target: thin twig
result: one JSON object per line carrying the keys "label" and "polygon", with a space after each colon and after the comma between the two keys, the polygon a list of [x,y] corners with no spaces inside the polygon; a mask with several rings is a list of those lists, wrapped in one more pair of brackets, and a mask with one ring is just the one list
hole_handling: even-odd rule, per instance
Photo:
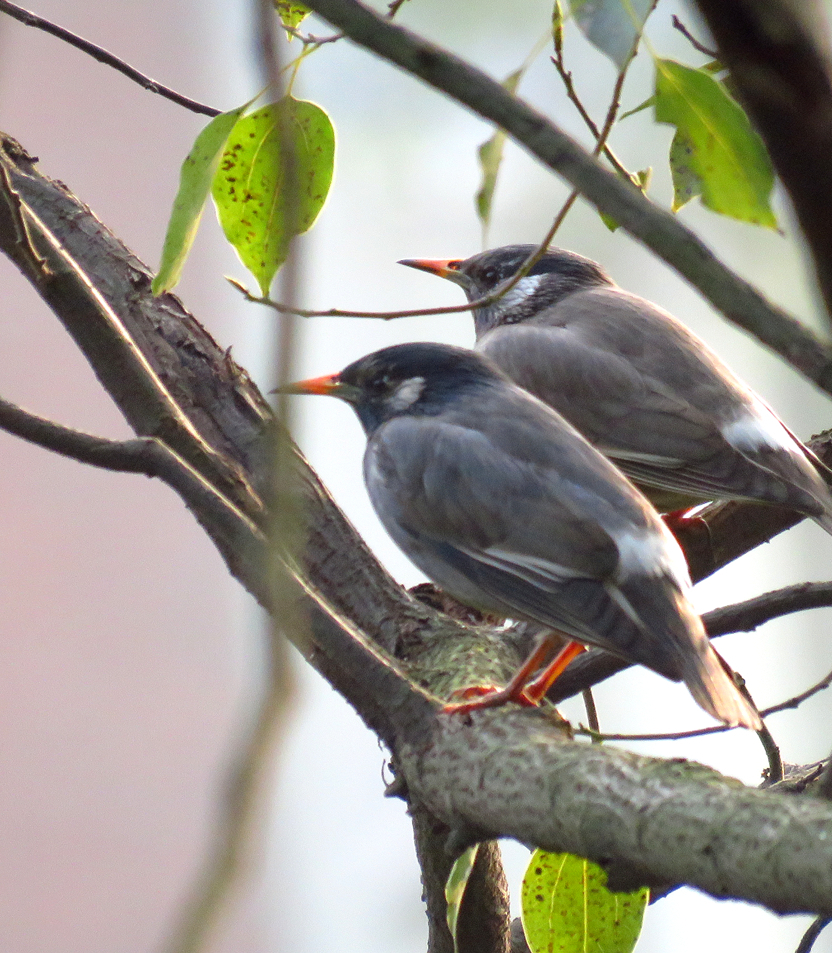
{"label": "thin twig", "polygon": [[[227,276],[226,280],[250,302],[264,305],[282,314],[291,314],[306,318],[323,317],[354,317],[384,320],[462,313],[488,306],[499,300],[522,280],[545,254],[554,236],[580,193],[576,189],[565,202],[543,239],[515,273],[488,295],[465,304],[453,306],[380,312],[372,311],[348,310],[334,308],[325,310],[301,309],[284,302],[278,302],[266,296],[253,295],[239,280]],[[609,108],[595,148],[596,156],[604,148],[620,107],[620,97],[627,71],[636,54],[638,43],[637,39],[617,78]]]}
{"label": "thin twig", "polygon": [[[653,741],[676,740],[713,734],[733,730],[732,726],[718,725],[692,730],[672,733],[618,734],[594,733],[590,729],[579,727],[574,729],[575,733],[590,736],[593,740],[597,739],[603,741]],[[832,670],[824,678],[803,692],[780,703],[760,711],[760,715],[764,718],[776,713],[796,708],[802,703],[832,684]]]}
{"label": "thin twig", "polygon": [[292,37],[297,39],[305,46],[313,46],[318,47],[335,42],[343,38],[344,33],[338,33],[323,37],[319,37],[311,34],[304,34],[296,28],[283,23],[281,23],[283,30]]}
{"label": "thin twig", "polygon": [[832,582],[812,582],[787,586],[743,601],[739,603],[711,610],[703,615],[703,621],[710,637],[742,631],[752,631],[764,623],[788,614],[815,608],[822,608],[832,606]]}
{"label": "thin twig", "polygon": [[[599,131],[581,105],[582,113],[589,122],[597,141],[592,154],[597,157],[604,152],[620,172],[638,187],[637,181],[621,164],[617,165],[607,147],[607,141],[614,125],[620,108],[620,98],[627,72],[636,55],[641,37],[640,33],[635,39],[629,53],[618,74],[609,106],[605,118],[603,127]],[[581,193],[579,189],[574,189],[562,207],[545,241],[549,244],[568,213]],[[556,47],[560,61],[563,62],[562,48]],[[575,103],[579,102],[573,86],[572,91],[575,95]]]}
{"label": "thin twig", "polygon": [[[591,688],[587,688],[582,693],[587,719],[589,729],[597,735],[600,735],[600,726],[597,709]],[[600,739],[593,737],[593,741],[600,743]]]}
{"label": "thin twig", "polygon": [[0,429],[32,444],[83,464],[115,472],[140,474],[161,480],[181,495],[194,511],[210,512],[217,524],[222,524],[226,537],[245,535],[253,541],[261,538],[260,529],[242,510],[162,440],[154,437],[141,437],[117,441],[76,430],[30,412],[0,397]]}
{"label": "thin twig", "polygon": [[769,784],[779,783],[783,778],[783,763],[781,753],[752,696],[743,677],[729,666],[718,652],[717,657],[725,670],[733,680],[742,696],[749,702],[752,708],[761,717],[761,727],[756,733],[763,747],[768,763],[768,767],[766,777]]}
{"label": "thin twig", "polygon": [[638,183],[635,177],[621,162],[606,142],[600,130],[584,106],[575,88],[571,72],[565,66],[562,50],[556,50],[556,54],[551,59],[556,68],[565,88],[568,97],[575,107],[596,141],[603,142],[603,153],[617,172],[638,187]]}
{"label": "thin twig", "polygon": [[818,917],[812,923],[806,931],[794,953],[810,953],[816,941],[825,927],[832,921],[832,918],[826,917]]}
{"label": "thin twig", "polygon": [[98,61],[117,70],[144,88],[194,112],[212,117],[218,115],[222,111],[184,96],[176,91],[155,81],[105,49],[50,21],[6,0],[0,0],[0,13],[4,13],[28,26],[34,27],[50,34],[86,53]]}
{"label": "thin twig", "polygon": [[122,441],[116,441],[96,436],[73,429],[34,414],[0,397],[0,429],[60,455],[88,465],[119,472],[142,473],[149,476],[156,476],[152,464],[150,447],[159,443],[155,438],[138,438]]}
{"label": "thin twig", "polygon": [[674,14],[671,18],[672,26],[682,34],[698,52],[708,56],[713,60],[719,59],[717,51],[707,47],[695,38],[682,22],[678,16]]}

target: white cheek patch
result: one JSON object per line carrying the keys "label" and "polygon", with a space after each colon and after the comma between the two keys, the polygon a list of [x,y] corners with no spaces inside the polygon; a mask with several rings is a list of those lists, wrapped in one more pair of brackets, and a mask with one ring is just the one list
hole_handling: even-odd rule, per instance
{"label": "white cheek patch", "polygon": [[721,428],[722,435],[729,444],[739,451],[751,451],[763,448],[779,449],[803,456],[802,450],[772,412],[763,404],[758,404],[753,410]]}
{"label": "white cheek patch", "polygon": [[507,310],[512,308],[533,294],[537,289],[545,276],[543,275],[525,276],[501,298],[494,306],[500,310]]}
{"label": "white cheek patch", "polygon": [[653,577],[667,575],[674,579],[684,593],[691,585],[687,564],[681,549],[676,541],[668,531],[664,532],[660,529],[648,529],[640,531],[612,535],[619,553],[619,566],[617,575],[621,581],[634,577],[643,576]]}
{"label": "white cheek patch", "polygon": [[404,411],[411,407],[420,397],[423,392],[425,384],[425,377],[418,376],[406,380],[401,383],[390,396],[387,402],[392,409],[396,411]]}

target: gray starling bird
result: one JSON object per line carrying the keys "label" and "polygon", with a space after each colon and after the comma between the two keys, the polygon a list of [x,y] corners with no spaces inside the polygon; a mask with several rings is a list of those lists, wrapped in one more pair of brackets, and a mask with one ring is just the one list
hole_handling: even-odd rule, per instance
{"label": "gray starling bird", "polygon": [[[474,310],[477,350],[495,362],[513,381],[558,411],[636,484],[661,511],[667,512],[715,499],[741,499],[784,506],[811,518],[832,534],[832,496],[821,474],[825,466],[785,427],[765,402],[740,381],[700,339],[665,310],[616,286],[597,263],[569,251],[551,248],[517,285],[493,304]],[[535,246],[513,245],[477,254],[465,260],[405,260],[400,263],[444,277],[462,286],[470,302],[486,296],[517,272]]]}
{"label": "gray starling bird", "polygon": [[[284,392],[336,395],[352,405],[368,437],[363,473],[372,504],[393,540],[428,577],[464,604],[505,617],[530,620],[643,665],[671,679],[684,681],[699,705],[726,724],[760,728],[759,718],[726,672],[689,600],[691,584],[681,549],[646,499],[561,416],[509,381],[493,364],[474,352],[437,344],[406,344],[374,352],[337,374],[292,384]],[[550,633],[503,692],[461,706],[466,709],[512,700],[540,701],[557,671],[581,648],[569,647],[527,687],[532,674],[554,650]]]}

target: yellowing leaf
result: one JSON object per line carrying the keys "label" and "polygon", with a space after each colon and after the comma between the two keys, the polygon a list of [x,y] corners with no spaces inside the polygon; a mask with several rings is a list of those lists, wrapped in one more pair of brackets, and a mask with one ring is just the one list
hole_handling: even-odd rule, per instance
{"label": "yellowing leaf", "polygon": [[770,203],[774,175],[765,147],[740,106],[728,93],[723,85],[706,71],[693,69],[670,60],[656,60],[655,116],[657,121],[675,125],[677,132],[670,158],[675,188],[674,208],[680,208],[694,195],[701,195],[702,202],[714,211],[748,222],[772,228],[778,227]]}
{"label": "yellowing leaf", "polygon": [[576,856],[567,854],[552,854],[537,849],[532,855],[521,889],[522,920],[526,938],[532,953],[632,953],[641,931],[644,912],[649,898],[649,891],[645,888],[629,894],[611,893],[606,887],[606,874],[599,866]]}
{"label": "yellowing leaf", "polygon": [[[212,192],[225,235],[258,283],[263,294],[267,295],[274,275],[287,256],[291,238],[311,228],[324,203],[332,180],[334,161],[334,132],[328,115],[316,104],[287,97],[278,102],[262,108],[242,118],[229,136],[214,180]],[[283,136],[290,138],[293,149],[293,173],[290,188],[286,186],[287,159],[282,141]]]}
{"label": "yellowing leaf", "polygon": [[[274,0],[274,5],[281,20],[284,26],[291,29],[296,29],[300,24],[311,12],[306,6],[293,0]],[[292,38],[290,33],[289,40]]]}
{"label": "yellowing leaf", "polygon": [[181,168],[179,189],[173,205],[164,243],[159,270],[152,283],[152,290],[155,295],[173,288],[178,283],[185,262],[194,240],[217,167],[226,142],[239,117],[249,104],[247,103],[237,109],[218,115],[201,131]]}

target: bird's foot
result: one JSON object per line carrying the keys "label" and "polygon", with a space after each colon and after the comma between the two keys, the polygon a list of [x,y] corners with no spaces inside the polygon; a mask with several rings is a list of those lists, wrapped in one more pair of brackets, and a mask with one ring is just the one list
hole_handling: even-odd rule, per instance
{"label": "bird's foot", "polygon": [[509,702],[513,702],[528,707],[536,707],[538,702],[528,697],[523,690],[519,692],[502,689],[489,685],[478,685],[464,688],[453,693],[453,697],[463,699],[462,701],[450,702],[443,706],[443,711],[447,713],[463,714],[475,710],[497,707]]}

